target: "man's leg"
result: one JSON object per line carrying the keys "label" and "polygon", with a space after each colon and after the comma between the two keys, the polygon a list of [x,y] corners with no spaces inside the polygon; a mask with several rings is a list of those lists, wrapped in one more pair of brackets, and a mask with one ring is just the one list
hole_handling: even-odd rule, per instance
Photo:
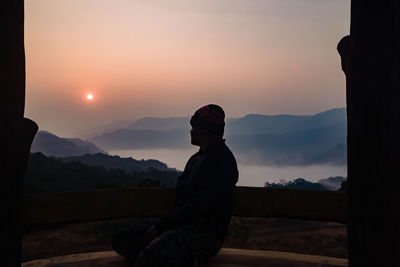
{"label": "man's leg", "polygon": [[220,243],[207,233],[202,231],[194,227],[185,226],[167,231],[154,240],[147,246],[142,251],[138,257],[134,265],[136,267],[181,267],[192,266],[196,259],[200,264],[212,256],[217,254],[220,248]]}
{"label": "man's leg", "polygon": [[132,261],[134,261],[142,250],[146,247],[147,243],[144,237],[147,231],[158,219],[153,218],[141,221],[140,221],[128,227],[122,228],[113,233],[112,240],[112,247],[114,251]]}

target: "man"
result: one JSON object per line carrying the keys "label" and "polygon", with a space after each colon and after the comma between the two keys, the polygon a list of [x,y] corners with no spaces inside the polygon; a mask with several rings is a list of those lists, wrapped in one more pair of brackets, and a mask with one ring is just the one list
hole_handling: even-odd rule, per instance
{"label": "man", "polygon": [[184,171],[177,181],[176,189],[177,197],[174,207],[169,214],[161,218],[145,220],[129,228],[122,229],[116,232],[113,237],[113,248],[116,252],[134,262],[134,267],[171,266],[186,266],[201,265],[208,261],[212,256],[216,255],[222,246],[231,217],[234,190],[238,177],[236,160],[223,139],[225,114],[222,108],[217,105],[210,104],[201,108],[195,112],[190,121],[192,128],[190,132],[192,144],[200,147],[199,151],[192,156],[187,163]]}

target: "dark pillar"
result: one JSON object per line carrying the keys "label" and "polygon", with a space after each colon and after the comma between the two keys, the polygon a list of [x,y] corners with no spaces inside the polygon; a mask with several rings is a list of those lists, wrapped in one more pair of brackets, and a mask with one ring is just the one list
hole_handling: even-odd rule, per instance
{"label": "dark pillar", "polygon": [[0,243],[0,265],[9,267],[20,266],[21,252],[21,228],[22,214],[21,203],[23,178],[25,174],[27,162],[29,155],[30,146],[37,129],[37,125],[32,121],[24,118],[25,86],[25,65],[24,42],[24,4],[23,0],[5,0],[1,2],[0,17],[0,32],[1,36],[0,53],[0,129],[1,160],[0,167],[1,181],[0,192],[1,196],[0,209],[1,216],[0,223],[0,232],[1,236]]}
{"label": "dark pillar", "polygon": [[348,180],[350,217],[349,218],[349,258],[350,266],[368,267],[373,266],[400,266],[400,87],[400,1],[396,0],[379,1],[375,0],[352,0],[351,9],[351,45],[346,46],[350,51],[346,60],[342,57],[347,77],[348,147]]}

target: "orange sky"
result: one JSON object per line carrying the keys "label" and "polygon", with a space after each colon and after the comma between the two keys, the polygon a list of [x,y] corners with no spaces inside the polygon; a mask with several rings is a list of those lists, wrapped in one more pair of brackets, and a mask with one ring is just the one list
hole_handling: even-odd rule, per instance
{"label": "orange sky", "polygon": [[[311,114],[332,108],[345,106],[345,86],[335,45],[349,30],[349,0],[218,0],[144,1],[122,0],[26,0],[26,33],[27,83],[26,116],[38,122],[40,127],[62,136],[72,136],[82,130],[117,119],[131,119],[146,116],[189,116],[199,107],[208,103],[217,103],[223,106],[229,117],[236,117],[251,113],[274,114],[280,113]],[[93,101],[88,101],[85,97],[88,92],[94,95]]]}

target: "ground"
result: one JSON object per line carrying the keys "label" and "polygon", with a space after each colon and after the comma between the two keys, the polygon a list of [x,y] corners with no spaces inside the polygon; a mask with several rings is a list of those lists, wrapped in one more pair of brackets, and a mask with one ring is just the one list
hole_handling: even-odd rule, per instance
{"label": "ground", "polygon": [[[228,236],[224,244],[225,248],[234,248],[293,252],[307,254],[320,255],[341,258],[347,258],[347,234],[346,225],[332,222],[323,222],[276,218],[251,218],[233,217],[231,223]],[[34,226],[26,230],[23,239],[23,248],[22,257],[24,261],[28,260],[76,253],[111,250],[110,243],[112,232],[116,229],[140,219],[130,218],[128,219],[117,219],[102,221],[68,224]]]}

